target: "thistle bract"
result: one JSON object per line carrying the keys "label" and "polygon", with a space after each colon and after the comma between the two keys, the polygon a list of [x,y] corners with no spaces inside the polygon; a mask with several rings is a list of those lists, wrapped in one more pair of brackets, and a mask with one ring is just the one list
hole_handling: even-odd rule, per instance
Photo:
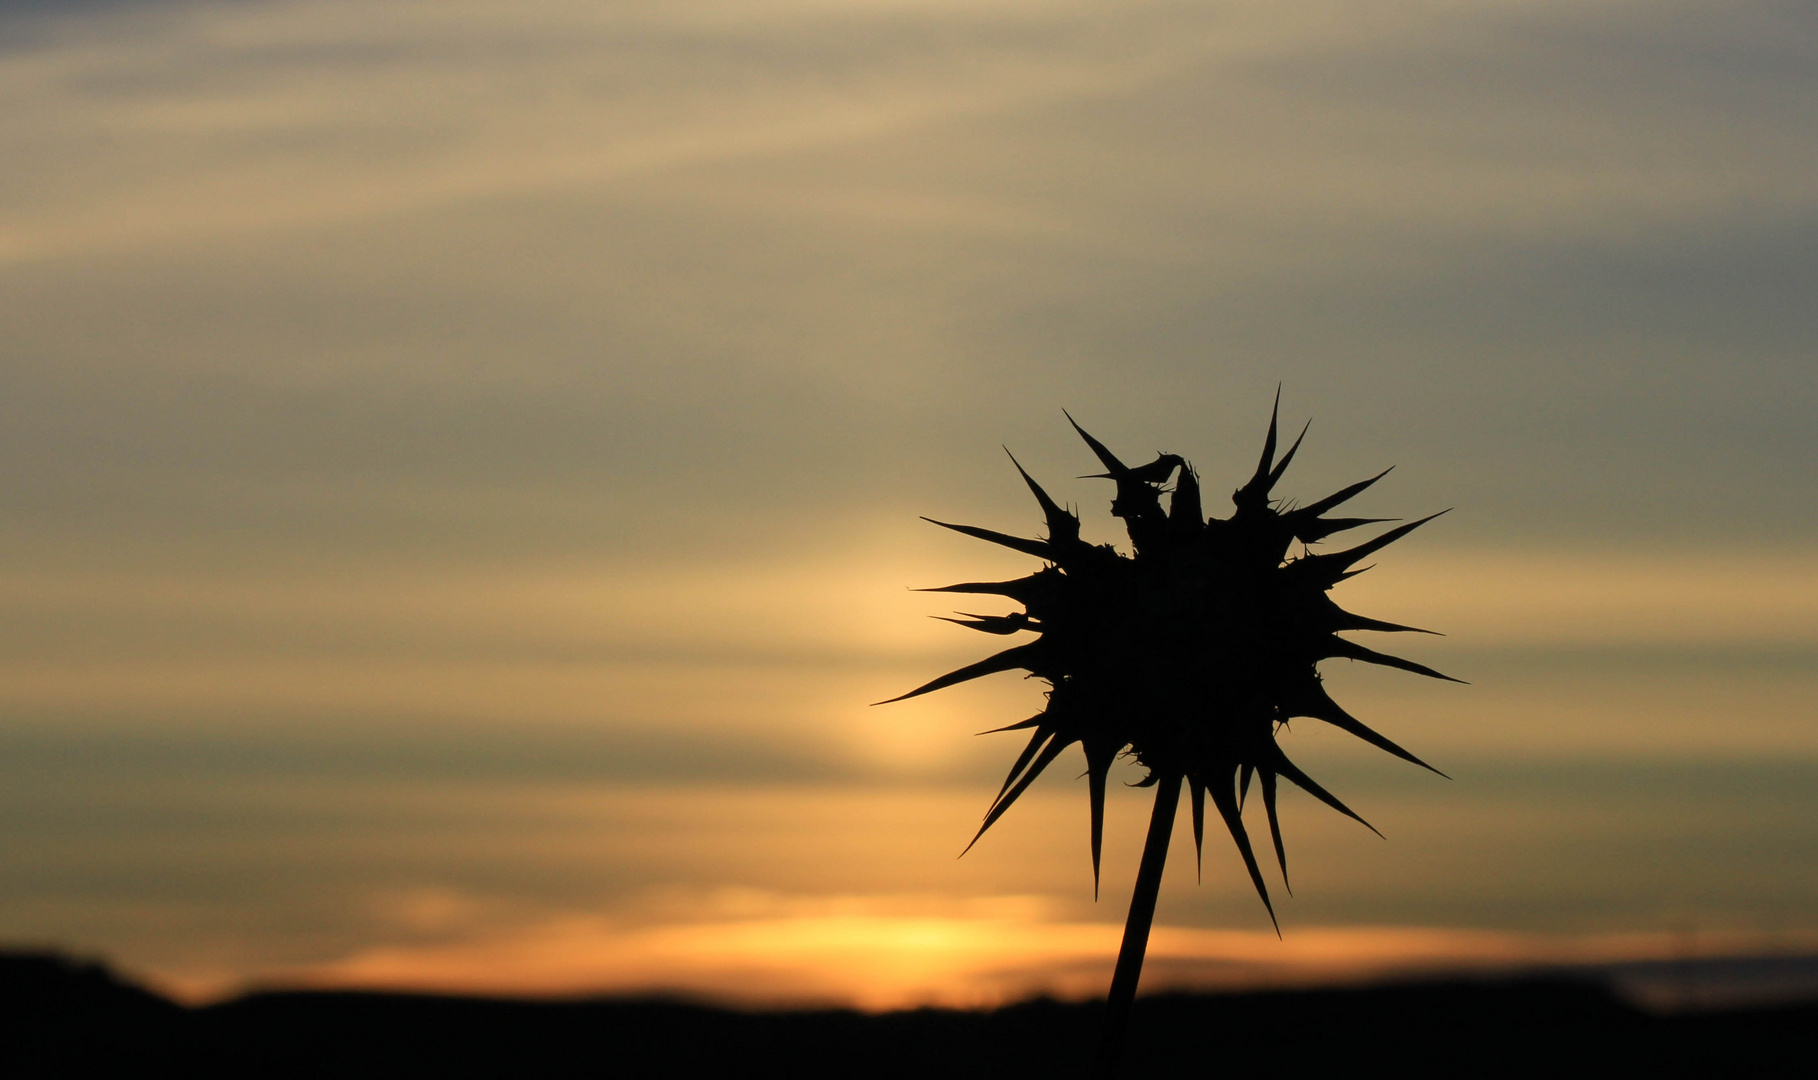
{"label": "thistle bract", "polygon": [[1422,664],[1384,654],[1340,636],[1349,631],[1413,632],[1414,628],[1346,612],[1327,595],[1369,556],[1431,519],[1401,524],[1347,550],[1316,554],[1310,547],[1348,530],[1389,520],[1327,515],[1386,475],[1378,474],[1304,506],[1279,504],[1271,495],[1299,448],[1300,438],[1277,459],[1277,422],[1272,416],[1257,469],[1233,495],[1230,517],[1209,517],[1202,511],[1200,479],[1190,464],[1170,453],[1131,467],[1073,422],[1116,488],[1110,511],[1127,527],[1131,553],[1081,540],[1079,519],[1015,464],[1046,517],[1047,537],[1029,540],[967,525],[932,523],[1043,559],[1044,568],[1014,581],[957,583],[933,591],[1007,597],[1024,608],[1010,615],[966,614],[950,621],[993,635],[1032,631],[1040,636],[933,680],[892,701],[914,697],[992,673],[1022,669],[1050,684],[1043,711],[1003,730],[1030,730],[1030,737],[984,817],[980,837],[1063,751],[1078,742],[1086,755],[1091,816],[1090,841],[1096,890],[1107,774],[1117,756],[1128,753],[1149,771],[1142,784],[1188,782],[1197,845],[1202,845],[1207,797],[1237,845],[1259,897],[1275,917],[1240,811],[1251,784],[1258,785],[1284,881],[1288,866],[1276,812],[1278,782],[1284,778],[1350,818],[1362,819],[1290,761],[1275,740],[1279,727],[1296,717],[1328,722],[1400,758],[1432,768],[1344,711],[1326,692],[1317,668],[1322,659],[1347,658],[1448,679]]}

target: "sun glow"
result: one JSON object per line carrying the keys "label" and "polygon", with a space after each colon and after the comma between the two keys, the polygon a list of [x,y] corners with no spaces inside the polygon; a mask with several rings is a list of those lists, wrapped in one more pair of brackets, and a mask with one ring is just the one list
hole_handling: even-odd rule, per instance
{"label": "sun glow", "polygon": [[[801,912],[637,928],[586,917],[562,919],[494,937],[432,945],[375,948],[330,964],[268,975],[267,985],[372,988],[533,996],[674,993],[728,1003],[763,1006],[834,1005],[877,1011],[924,1006],[989,1007],[1038,995],[1080,1000],[1102,994],[1118,949],[1119,927],[1113,924],[1046,919],[1040,902],[1022,896],[973,901],[971,913],[940,909],[949,905],[852,898],[797,902]],[[1567,935],[1401,926],[1304,927],[1280,940],[1270,931],[1162,926],[1153,929],[1148,991],[1276,988],[1440,974],[1479,973],[1668,959],[1684,946],[1671,933]],[[1818,941],[1744,933],[1707,935],[1704,947],[1734,955]],[[195,984],[190,997],[219,995],[227,988]]]}

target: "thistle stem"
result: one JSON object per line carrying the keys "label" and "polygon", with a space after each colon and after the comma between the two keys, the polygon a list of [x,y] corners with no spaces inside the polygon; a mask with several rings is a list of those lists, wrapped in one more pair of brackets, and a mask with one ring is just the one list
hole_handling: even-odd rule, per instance
{"label": "thistle stem", "polygon": [[1097,1080],[1115,1080],[1120,1069],[1129,1021],[1147,946],[1179,800],[1181,777],[1175,774],[1160,779],[1120,951],[1108,997],[1103,1031],[1094,1075]]}

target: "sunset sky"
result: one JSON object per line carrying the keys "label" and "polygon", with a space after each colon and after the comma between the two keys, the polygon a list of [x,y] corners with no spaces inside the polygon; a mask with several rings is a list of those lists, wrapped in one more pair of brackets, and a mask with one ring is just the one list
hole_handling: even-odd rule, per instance
{"label": "sunset sky", "polygon": [[919,514],[1035,536],[1042,521],[1000,445],[1111,541],[1110,491],[1061,409],[1132,460],[1175,451],[1199,468],[1216,513],[1253,464],[1279,383],[1284,423],[1313,425],[1280,494],[1305,501],[1394,465],[1358,510],[1408,519],[1454,506],[1337,594],[1347,607],[1447,634],[1394,645],[1471,686],[1328,661],[1334,697],[1453,777],[1446,781],[1302,720],[1283,746],[1387,835],[1385,841],[1296,792],[1283,797],[1294,897],[1278,896],[1279,942],[1228,841],[1209,837],[1198,884],[1184,814],[1150,953],[1153,985],[1267,983],[1461,965],[1580,962],[1818,947],[1818,8],[1795,3],[896,0],[242,0],[0,0],[0,944],[73,949],[194,997],[276,982],[536,993],[675,989],[752,1002],[989,1003],[1031,992],[1102,993],[1133,880],[1147,794],[1113,785],[1103,898],[1093,902],[1081,761],[1067,757],[966,857],[958,859],[1021,740],[974,734],[1035,712],[1041,686],[1006,674],[895,706],[869,707],[987,651],[924,586],[1031,571],[1031,559],[932,528]]}

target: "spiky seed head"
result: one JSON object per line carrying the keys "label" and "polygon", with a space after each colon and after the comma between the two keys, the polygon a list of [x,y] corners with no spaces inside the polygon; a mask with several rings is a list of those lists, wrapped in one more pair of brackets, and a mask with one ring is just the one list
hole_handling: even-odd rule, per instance
{"label": "spiky seed head", "polygon": [[[1191,794],[1196,845],[1201,841],[1207,796],[1223,820],[1272,919],[1273,908],[1241,817],[1252,774],[1259,780],[1275,853],[1286,880],[1286,857],[1276,813],[1277,779],[1284,778],[1350,818],[1364,820],[1288,760],[1275,739],[1278,727],[1295,716],[1323,720],[1412,763],[1432,768],[1340,708],[1323,687],[1317,665],[1326,659],[1346,657],[1446,680],[1430,667],[1375,651],[1338,635],[1346,631],[1408,631],[1416,629],[1345,612],[1326,594],[1363,559],[1432,519],[1403,524],[1346,551],[1314,555],[1304,550],[1334,533],[1382,520],[1323,516],[1381,479],[1383,472],[1300,508],[1283,508],[1272,495],[1307,431],[1277,458],[1279,394],[1257,469],[1234,494],[1230,518],[1202,517],[1198,476],[1184,458],[1164,453],[1145,465],[1130,467],[1067,416],[1117,488],[1111,512],[1124,521],[1133,548],[1130,554],[1081,541],[1078,521],[1011,457],[1044,513],[1048,536],[1036,541],[963,524],[932,523],[1040,558],[1047,564],[1030,577],[1003,583],[963,583],[934,590],[1006,596],[1025,608],[1007,616],[967,614],[947,621],[997,635],[1032,629],[1039,637],[937,678],[893,700],[903,700],[996,672],[1023,669],[1051,685],[1043,712],[1009,729],[1034,729],[984,817],[975,842],[1061,753],[1078,742],[1085,751],[1091,815],[1090,841],[1096,892],[1107,773],[1118,755],[1128,753],[1149,770],[1145,782],[1185,777]],[[1175,481],[1167,510],[1161,503],[1170,479]],[[1289,553],[1297,539],[1304,553]]]}

